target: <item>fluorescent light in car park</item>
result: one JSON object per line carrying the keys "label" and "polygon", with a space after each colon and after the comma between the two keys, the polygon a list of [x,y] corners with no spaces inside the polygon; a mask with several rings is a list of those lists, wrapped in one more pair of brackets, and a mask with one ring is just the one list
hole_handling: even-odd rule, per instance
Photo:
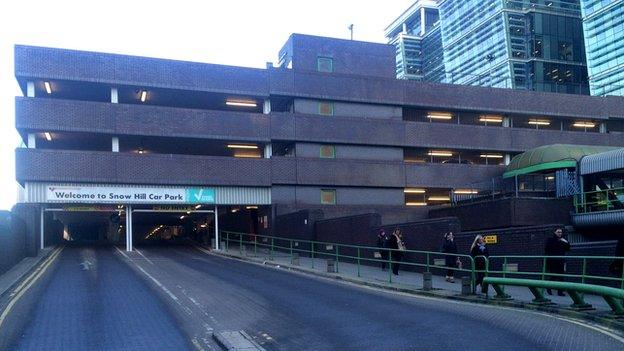
{"label": "fluorescent light in car park", "polygon": [[429,199],[427,200],[432,201],[450,201],[450,198],[446,196],[431,196],[427,198]]}
{"label": "fluorescent light in car park", "polygon": [[425,189],[407,188],[405,188],[404,191],[404,193],[412,193],[419,194],[423,194],[427,191]]}
{"label": "fluorescent light in car park", "polygon": [[533,125],[538,125],[547,126],[551,124],[551,122],[547,120],[544,120],[533,119],[529,120],[528,124]]}
{"label": "fluorescent light in car park", "polygon": [[140,99],[141,102],[145,102],[147,97],[147,92],[146,90],[142,90],[141,92]]}
{"label": "fluorescent light in car park", "polygon": [[252,145],[234,144],[228,144],[227,146],[228,148],[237,149],[258,149],[258,146],[256,145]]}
{"label": "fluorescent light in car park", "polygon": [[181,220],[185,218],[186,216],[183,215],[179,217]]}
{"label": "fluorescent light in car park", "polygon": [[226,100],[226,105],[230,106],[247,107],[257,107],[257,102],[253,100],[236,100],[232,99],[234,100]]}
{"label": "fluorescent light in car park", "polygon": [[480,157],[483,158],[495,158],[502,159],[504,156],[500,154],[481,154]]}
{"label": "fluorescent light in car park", "polygon": [[258,209],[258,206],[246,206],[246,209],[249,210],[254,209]]}
{"label": "fluorescent light in car park", "polygon": [[425,206],[428,204],[425,202],[408,202],[407,201],[406,206]]}
{"label": "fluorescent light in car park", "polygon": [[478,192],[477,190],[463,189],[458,189],[453,191],[455,195],[456,194],[461,195],[474,194],[478,194]]}
{"label": "fluorescent light in car park", "polygon": [[137,150],[138,154],[144,154],[145,151],[141,148]]}
{"label": "fluorescent light in car park", "polygon": [[236,153],[235,152],[234,157],[239,158],[261,158],[261,155],[257,154],[250,154],[240,153]]}
{"label": "fluorescent light in car park", "polygon": [[434,156],[449,157],[453,156],[453,153],[449,151],[431,151],[427,153],[430,156]]}
{"label": "fluorescent light in car park", "polygon": [[432,119],[449,120],[453,118],[453,116],[451,113],[437,112],[430,112],[432,113],[428,113],[427,118]]}
{"label": "fluorescent light in car park", "polygon": [[480,123],[481,122],[500,123],[502,123],[503,119],[501,116],[491,115],[484,115],[479,118]]}
{"label": "fluorescent light in car park", "polygon": [[200,209],[201,207],[201,205],[197,205],[196,204],[195,209]]}
{"label": "fluorescent light in car park", "polygon": [[47,94],[51,94],[52,90],[51,92],[51,86],[50,82],[46,81],[44,83],[45,89],[47,93]]}
{"label": "fluorescent light in car park", "polygon": [[574,127],[583,128],[593,128],[595,127],[595,123],[589,122],[576,122],[572,124]]}
{"label": "fluorescent light in car park", "polygon": [[51,141],[52,140],[51,133],[47,132],[44,132],[45,139],[48,141]]}
{"label": "fluorescent light in car park", "polygon": [[553,176],[548,176],[544,178],[547,180],[553,180],[556,178]]}

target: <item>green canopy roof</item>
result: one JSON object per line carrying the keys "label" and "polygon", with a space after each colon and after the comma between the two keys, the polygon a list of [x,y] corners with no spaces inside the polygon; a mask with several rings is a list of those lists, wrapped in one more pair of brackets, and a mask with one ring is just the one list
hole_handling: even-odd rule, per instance
{"label": "green canopy roof", "polygon": [[584,156],[617,149],[616,147],[577,145],[559,144],[552,144],[538,147],[527,151],[514,157],[506,168],[506,172],[503,175],[504,179],[518,175],[534,173],[546,170],[569,168],[576,167],[577,162]]}

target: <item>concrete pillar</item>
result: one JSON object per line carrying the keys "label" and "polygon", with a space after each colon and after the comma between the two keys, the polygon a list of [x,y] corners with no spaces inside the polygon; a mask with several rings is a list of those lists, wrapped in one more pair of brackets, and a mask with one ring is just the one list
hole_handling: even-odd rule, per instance
{"label": "concrete pillar", "polygon": [[511,160],[511,158],[510,154],[505,154],[504,157],[504,163],[505,165],[509,165]]}
{"label": "concrete pillar", "polygon": [[133,251],[132,232],[132,208],[130,205],[126,205],[126,251]]}
{"label": "concrete pillar", "polygon": [[269,143],[265,145],[264,152],[264,158],[271,158],[272,156],[272,145],[273,144]]}
{"label": "concrete pillar", "polygon": [[27,97],[35,97],[35,87],[34,82],[29,82],[31,81],[27,82]]}
{"label": "concrete pillar", "polygon": [[36,134],[32,133],[29,133],[28,135],[27,144],[27,148],[31,148],[32,149],[36,148]]}
{"label": "concrete pillar", "polygon": [[271,111],[271,103],[269,99],[265,99],[263,105],[263,114],[269,114]]}
{"label": "concrete pillar", "polygon": [[601,122],[599,125],[599,132],[602,133],[607,133],[607,126],[605,122]]}
{"label": "concrete pillar", "polygon": [[112,152],[119,152],[119,138],[117,137],[112,137]]}
{"label": "concrete pillar", "polygon": [[111,103],[118,103],[118,92],[117,88],[111,88]]}
{"label": "concrete pillar", "polygon": [[423,290],[425,291],[429,291],[433,289],[432,284],[432,273],[430,272],[424,272],[423,275]]}
{"label": "concrete pillar", "polygon": [[45,208],[42,206],[40,210],[40,248],[42,251],[45,247],[45,212]]}
{"label": "concrete pillar", "polygon": [[215,248],[216,250],[220,250],[220,242],[218,226],[218,208],[216,204],[215,206],[214,211],[215,221],[214,219],[215,233]]}

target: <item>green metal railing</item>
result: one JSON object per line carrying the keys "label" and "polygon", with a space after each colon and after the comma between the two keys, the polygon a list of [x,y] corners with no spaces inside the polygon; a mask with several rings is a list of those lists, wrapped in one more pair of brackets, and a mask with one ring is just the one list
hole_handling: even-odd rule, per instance
{"label": "green metal railing", "polygon": [[[247,253],[250,249],[257,255],[259,249],[263,249],[270,260],[274,259],[278,254],[285,255],[291,263],[302,257],[310,258],[311,269],[315,269],[316,259],[329,259],[333,260],[336,274],[340,272],[340,263],[350,262],[356,265],[356,276],[362,277],[362,265],[380,265],[384,261],[387,265],[387,283],[393,283],[392,265],[399,264],[403,267],[418,267],[424,272],[430,272],[435,269],[441,269],[467,273],[471,280],[471,287],[474,291],[474,283],[476,276],[476,271],[474,265],[474,259],[469,255],[413,250],[400,250],[367,246],[293,239],[227,231],[221,231],[221,238],[224,242],[225,251],[229,252],[231,248],[231,243],[236,243],[240,254]],[[462,262],[462,267],[448,267],[436,263],[436,258],[443,258],[450,255],[459,258]],[[380,253],[384,251],[389,252],[388,259],[376,258],[374,253]],[[403,259],[399,261],[393,260],[396,251],[403,254]]]}
{"label": "green metal railing", "polygon": [[[387,262],[388,270],[387,282],[392,283],[392,265],[398,263],[406,267],[417,267],[424,272],[450,270],[467,273],[471,280],[471,289],[475,292],[475,281],[477,273],[482,273],[486,276],[508,278],[522,278],[540,280],[558,280],[552,278],[560,278],[570,282],[585,284],[610,285],[624,290],[624,257],[600,256],[551,256],[495,255],[485,259],[485,270],[475,269],[475,259],[483,258],[481,256],[474,258],[468,255],[415,250],[403,250],[403,259],[399,262],[393,260],[390,254],[387,259],[376,258],[375,253],[384,250],[390,253],[400,250],[365,246],[293,239],[227,231],[221,231],[221,237],[225,251],[230,251],[233,243],[237,245],[237,249],[242,254],[252,250],[255,255],[262,249],[271,261],[280,254],[292,263],[302,257],[310,258],[311,269],[315,269],[315,259],[330,259],[334,261],[336,274],[340,272],[339,267],[340,263],[348,262],[356,265],[356,273],[359,278],[362,274],[361,265],[379,265],[383,262]],[[566,273],[562,274],[547,272],[548,259],[564,259],[568,268]],[[590,268],[594,269],[602,267],[602,271],[607,272],[614,263],[621,269],[620,276],[588,274]],[[449,255],[460,258],[463,267],[447,267],[439,261]]]}
{"label": "green metal railing", "polygon": [[574,203],[577,213],[588,213],[595,212],[610,211],[618,208],[622,208],[624,196],[624,188],[613,188],[609,189],[584,192],[574,197]]}

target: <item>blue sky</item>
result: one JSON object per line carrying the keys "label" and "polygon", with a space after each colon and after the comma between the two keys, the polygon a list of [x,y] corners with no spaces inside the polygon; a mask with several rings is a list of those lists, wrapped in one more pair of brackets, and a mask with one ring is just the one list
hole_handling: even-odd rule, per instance
{"label": "blue sky", "polygon": [[249,1],[228,0],[224,1],[134,1],[130,0],[84,1],[57,0],[51,1],[27,1],[5,0],[0,3],[0,135],[3,141],[0,145],[0,209],[10,209],[17,199],[17,186],[14,173],[14,150],[21,141],[14,128],[14,96],[21,95],[13,74],[13,44],[22,44],[126,54],[263,68],[268,60],[276,63],[278,51],[292,32],[343,38],[349,38],[348,24],[354,23],[354,39],[377,42],[386,42],[382,30],[412,4],[414,0],[369,1],[342,0],[290,1],[277,0]]}

